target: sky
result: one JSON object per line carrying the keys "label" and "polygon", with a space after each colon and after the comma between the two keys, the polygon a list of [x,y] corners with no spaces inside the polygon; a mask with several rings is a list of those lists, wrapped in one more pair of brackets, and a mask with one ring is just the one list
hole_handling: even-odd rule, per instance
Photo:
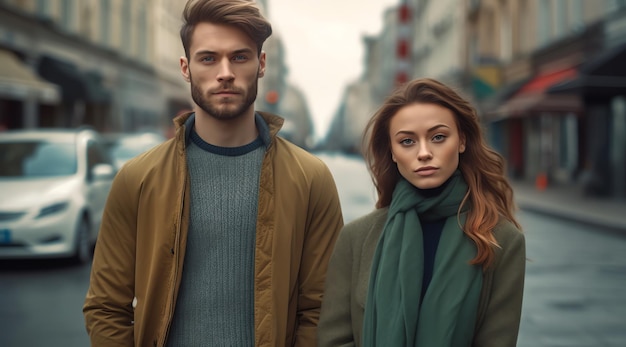
{"label": "sky", "polygon": [[301,90],[305,95],[314,124],[316,141],[324,136],[337,109],[345,87],[359,78],[363,71],[364,47],[362,39],[364,35],[378,35],[382,29],[384,11],[388,8],[397,5],[401,0],[268,0],[269,17],[275,33],[281,37],[286,51],[286,60],[289,71],[287,80]]}

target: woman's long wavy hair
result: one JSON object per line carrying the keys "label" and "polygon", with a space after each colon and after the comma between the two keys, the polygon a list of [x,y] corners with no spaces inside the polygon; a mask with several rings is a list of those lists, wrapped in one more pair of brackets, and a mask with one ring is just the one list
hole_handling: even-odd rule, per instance
{"label": "woman's long wavy hair", "polygon": [[503,157],[489,147],[483,137],[476,110],[454,90],[434,79],[424,78],[411,81],[397,88],[376,112],[367,124],[363,138],[365,151],[364,156],[378,194],[376,208],[382,208],[390,205],[395,185],[402,177],[391,155],[390,119],[402,108],[413,103],[436,104],[452,111],[461,137],[465,139],[466,149],[460,154],[459,169],[470,188],[461,205],[470,203],[471,207],[463,229],[466,235],[475,242],[478,251],[471,263],[488,267],[493,261],[495,253],[494,247],[499,247],[493,233],[494,228],[502,216],[521,229],[520,225],[514,216],[516,208],[513,198],[513,190],[506,177]]}

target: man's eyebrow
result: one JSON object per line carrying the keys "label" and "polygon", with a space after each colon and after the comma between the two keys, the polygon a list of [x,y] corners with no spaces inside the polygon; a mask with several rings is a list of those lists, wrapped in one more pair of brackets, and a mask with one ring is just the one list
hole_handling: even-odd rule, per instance
{"label": "man's eyebrow", "polygon": [[217,54],[216,52],[208,50],[202,50],[200,51],[196,51],[194,54],[194,56],[203,55],[212,55]]}
{"label": "man's eyebrow", "polygon": [[254,51],[252,49],[248,48],[241,48],[243,49],[239,49],[232,52],[232,54],[249,53],[254,53]]}
{"label": "man's eyebrow", "polygon": [[[208,50],[201,50],[196,52],[195,52],[194,56],[203,55],[216,55],[220,53],[214,51]],[[254,53],[253,49],[247,48],[241,48],[243,49],[238,49],[228,53],[229,54],[235,54],[250,53]]]}

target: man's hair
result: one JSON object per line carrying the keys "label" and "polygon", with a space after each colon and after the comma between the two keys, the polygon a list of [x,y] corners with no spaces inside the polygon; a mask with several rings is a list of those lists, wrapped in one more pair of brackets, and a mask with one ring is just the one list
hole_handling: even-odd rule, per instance
{"label": "man's hair", "polygon": [[264,41],[272,34],[272,29],[271,25],[263,16],[255,3],[249,0],[188,0],[183,11],[183,24],[180,31],[180,35],[186,57],[190,57],[189,49],[193,32],[198,23],[206,22],[216,24],[227,25],[235,27],[241,30],[257,44],[257,53],[260,55]]}

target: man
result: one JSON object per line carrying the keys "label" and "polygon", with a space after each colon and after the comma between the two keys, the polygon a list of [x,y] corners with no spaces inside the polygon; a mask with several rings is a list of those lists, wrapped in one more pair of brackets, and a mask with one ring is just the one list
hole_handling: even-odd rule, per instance
{"label": "man", "polygon": [[182,76],[191,84],[194,111],[175,118],[176,134],[174,138],[127,163],[115,179],[107,204],[94,256],[89,289],[83,309],[87,328],[93,346],[314,346],[328,260],[343,220],[335,184],[329,170],[319,159],[276,135],[284,121],[277,116],[254,110],[258,79],[264,75],[266,60],[262,45],[271,34],[271,27],[252,2],[245,0],[199,0],[187,2],[181,36],[185,54],[180,60]]}

